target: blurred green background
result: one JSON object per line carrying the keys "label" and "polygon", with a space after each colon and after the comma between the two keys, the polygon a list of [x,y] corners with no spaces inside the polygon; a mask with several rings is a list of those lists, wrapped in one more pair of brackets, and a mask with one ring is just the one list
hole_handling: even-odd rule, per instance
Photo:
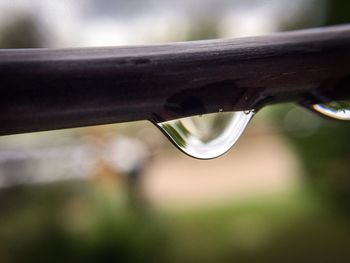
{"label": "blurred green background", "polygon": [[[326,119],[293,104],[271,106],[259,112],[237,145],[230,152],[216,160],[204,161],[193,160],[176,150],[155,127],[146,122],[129,123],[0,137],[0,262],[276,262],[350,262],[350,166],[349,123]],[[350,22],[350,2],[345,0],[267,1],[220,0],[190,1],[137,1],[87,1],[1,0],[0,5],[0,48],[93,46],[150,43],[265,34],[278,31]]]}

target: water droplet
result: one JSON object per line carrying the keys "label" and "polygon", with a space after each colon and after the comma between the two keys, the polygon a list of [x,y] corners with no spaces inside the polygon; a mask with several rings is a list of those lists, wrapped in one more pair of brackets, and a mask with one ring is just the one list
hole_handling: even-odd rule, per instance
{"label": "water droplet", "polygon": [[250,120],[253,116],[255,112],[251,111],[249,113],[241,112],[225,112],[202,115],[202,117],[196,116],[178,119],[164,122],[156,124],[169,139],[181,150],[188,155],[200,159],[209,159],[217,157],[223,154],[233,146],[242,134]]}
{"label": "water droplet", "polygon": [[255,110],[253,109],[249,109],[251,110],[245,110],[244,111],[243,110],[244,114],[248,115],[255,112]]}
{"label": "water droplet", "polygon": [[315,104],[310,106],[310,109],[328,117],[335,119],[342,120],[350,120],[350,101],[335,101],[325,104]]}

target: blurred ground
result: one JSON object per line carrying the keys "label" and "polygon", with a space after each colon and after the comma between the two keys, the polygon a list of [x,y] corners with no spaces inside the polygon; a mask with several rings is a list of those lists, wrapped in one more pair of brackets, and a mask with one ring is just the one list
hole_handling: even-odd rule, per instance
{"label": "blurred ground", "polygon": [[271,195],[293,191],[300,186],[299,178],[301,173],[300,165],[293,152],[287,146],[283,138],[278,134],[273,124],[257,119],[240,140],[230,151],[220,158],[203,162],[189,158],[170,149],[163,152],[155,157],[151,164],[147,167],[143,181],[146,193],[153,203],[164,206],[187,206],[194,205],[198,206],[230,201],[240,201],[247,198],[254,198],[265,195]]}

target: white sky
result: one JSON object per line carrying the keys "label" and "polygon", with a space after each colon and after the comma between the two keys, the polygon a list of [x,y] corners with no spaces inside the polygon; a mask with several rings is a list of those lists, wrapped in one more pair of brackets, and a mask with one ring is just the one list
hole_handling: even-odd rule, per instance
{"label": "white sky", "polygon": [[50,40],[49,46],[54,47],[81,46],[94,46],[136,44],[170,41],[184,40],[189,29],[195,19],[209,17],[218,22],[218,29],[222,37],[227,37],[264,34],[280,30],[278,25],[292,20],[304,10],[306,6],[311,5],[316,20],[322,20],[323,0],[247,0],[165,0],[161,1],[151,0],[114,0],[62,0],[58,1],[38,0],[0,0],[0,25],[4,25],[18,14],[24,13],[33,15],[43,27]]}

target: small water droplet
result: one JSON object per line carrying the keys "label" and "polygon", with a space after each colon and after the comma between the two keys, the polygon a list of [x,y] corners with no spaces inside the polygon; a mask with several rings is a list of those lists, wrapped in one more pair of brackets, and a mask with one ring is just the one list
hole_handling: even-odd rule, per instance
{"label": "small water droplet", "polygon": [[247,113],[241,111],[239,112],[225,112],[210,114],[206,114],[201,117],[195,116],[168,121],[156,124],[169,139],[181,150],[189,156],[200,159],[211,159],[220,156],[230,149],[237,141],[245,129],[250,120],[254,114],[254,110]]}
{"label": "small water droplet", "polygon": [[244,110],[244,112],[243,110],[244,114],[249,115],[249,114],[254,113],[255,110],[253,109],[249,109],[251,110]]}
{"label": "small water droplet", "polygon": [[350,101],[335,101],[325,104],[315,104],[310,106],[310,109],[328,117],[335,119],[342,120],[350,120]]}

